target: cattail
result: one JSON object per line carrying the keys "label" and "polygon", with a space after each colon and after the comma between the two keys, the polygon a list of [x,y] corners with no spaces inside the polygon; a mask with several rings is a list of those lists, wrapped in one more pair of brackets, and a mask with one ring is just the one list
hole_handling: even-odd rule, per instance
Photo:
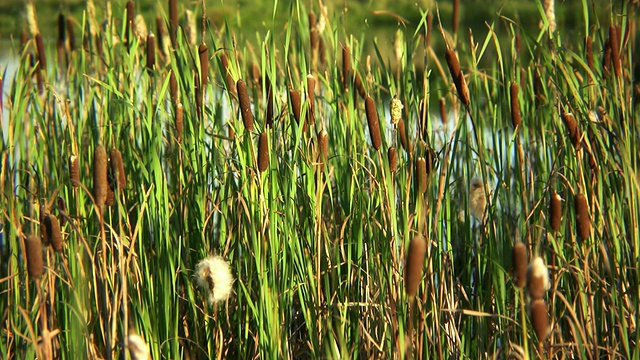
{"label": "cattail", "polygon": [[231,123],[227,123],[228,137],[232,142],[235,138],[235,132],[233,127]]}
{"label": "cattail", "polygon": [[80,179],[79,160],[77,156],[73,155],[72,154],[69,158],[69,171],[71,183],[74,188],[78,187],[80,183]]}
{"label": "cattail", "polygon": [[544,262],[542,258],[538,256],[530,263],[527,269],[527,288],[530,296],[532,300],[541,299],[543,298],[544,294],[550,287],[550,285],[548,269]]}
{"label": "cattail", "polygon": [[170,26],[169,30],[170,34],[171,42],[174,48],[177,47],[177,40],[176,36],[178,27],[178,19],[177,0],[169,0],[169,14]]}
{"label": "cattail", "polygon": [[114,175],[116,187],[117,189],[122,190],[126,187],[126,174],[124,169],[124,165],[121,152],[114,148],[110,153],[111,169]]}
{"label": "cattail", "polygon": [[310,39],[310,45],[312,50],[316,50],[318,47],[318,32],[316,26],[316,17],[315,13],[311,12],[308,15],[308,24]]}
{"label": "cattail", "polygon": [[391,100],[390,109],[391,120],[392,124],[396,125],[401,119],[403,106],[401,101],[396,96]]}
{"label": "cattail", "polygon": [[512,82],[510,87],[511,105],[511,113],[512,123],[515,129],[521,126],[521,113],[519,104],[518,93],[518,85],[514,82]]}
{"label": "cattail", "polygon": [[102,209],[106,202],[108,188],[107,175],[107,157],[105,148],[101,145],[98,145],[94,150],[93,166],[94,164],[93,173],[93,194],[96,205],[97,206]]}
{"label": "cattail", "polygon": [[271,127],[273,126],[274,114],[274,99],[273,88],[270,81],[268,77],[266,77],[267,99],[266,120],[265,122],[267,127]]}
{"label": "cattail", "polygon": [[543,9],[549,25],[549,30],[550,32],[554,32],[556,28],[555,12],[555,8],[554,1],[556,0],[544,0],[543,3]]}
{"label": "cattail", "polygon": [[569,133],[569,137],[575,149],[578,150],[580,149],[581,138],[582,136],[578,126],[577,122],[572,113],[566,112],[563,107],[562,112],[562,118]]}
{"label": "cattail", "polygon": [[342,53],[343,73],[342,71],[343,78],[343,82],[344,90],[348,92],[349,84],[349,78],[351,70],[350,53],[350,49],[348,45],[345,45],[342,49]]}
{"label": "cattail", "polygon": [[326,161],[328,152],[328,132],[324,129],[323,129],[318,136],[319,158],[320,156],[319,161],[323,163]]}
{"label": "cattail", "polygon": [[25,3],[25,11],[26,15],[25,16],[31,35],[34,36],[40,32],[38,26],[34,2],[30,0]]}
{"label": "cattail", "polygon": [[526,250],[526,246],[522,242],[518,240],[515,244],[512,250],[512,261],[513,267],[514,281],[515,285],[519,288],[523,288],[526,283],[527,261]]}
{"label": "cattail", "polygon": [[590,232],[591,224],[589,216],[589,209],[585,195],[581,193],[578,193],[575,198],[575,218],[578,235],[582,240],[586,240],[589,236]]}
{"label": "cattail", "polygon": [[445,98],[440,98],[439,104],[440,106],[440,114],[442,123],[446,125],[447,121],[446,105],[446,101]]}
{"label": "cattail", "polygon": [[536,105],[538,106],[543,104],[546,103],[546,97],[544,91],[544,86],[538,68],[534,68],[536,69],[533,71],[534,81],[534,90]]}
{"label": "cattail", "polygon": [[559,194],[555,192],[552,192],[550,197],[549,212],[550,223],[551,229],[555,232],[559,231],[561,225],[562,209],[561,198]]}
{"label": "cattail", "polygon": [[40,62],[39,61],[36,65],[36,76],[38,87],[39,93],[41,96],[44,92],[44,77],[42,73],[43,72],[42,67]]}
{"label": "cattail", "polygon": [[323,38],[321,37],[319,37],[319,46],[318,50],[320,63],[322,66],[326,66],[327,63],[326,54],[325,44]]}
{"label": "cattail", "polygon": [[229,265],[222,257],[217,255],[202,260],[196,265],[195,276],[196,283],[208,293],[207,299],[210,304],[216,303],[227,300],[231,294],[234,281]]}
{"label": "cattail", "polygon": [[129,353],[132,360],[146,360],[151,359],[149,346],[148,345],[142,336],[139,335],[130,330],[130,333],[127,338]]}
{"label": "cattail", "polygon": [[251,110],[251,105],[246,84],[244,80],[239,79],[236,84],[237,89],[240,108],[242,119],[246,130],[250,132],[253,131],[253,116]]}
{"label": "cattail", "polygon": [[397,156],[395,147],[389,147],[388,150],[388,158],[389,168],[391,172],[395,172],[397,167]]}
{"label": "cattail", "polygon": [[432,32],[433,24],[433,16],[431,11],[429,11],[427,15],[427,30],[425,40],[425,47],[427,50],[430,46],[430,40]]}
{"label": "cattail", "polygon": [[169,86],[170,90],[170,94],[173,104],[178,104],[179,102],[179,89],[176,77],[174,71],[175,70],[170,70],[170,81]]}
{"label": "cattail", "polygon": [[58,214],[59,214],[58,220],[61,227],[62,227],[66,224],[66,220],[65,216],[67,211],[66,204],[65,200],[62,197],[58,196],[57,199]]}
{"label": "cattail", "polygon": [[406,291],[411,301],[416,295],[418,286],[421,281],[426,253],[426,239],[421,235],[416,235],[410,242],[406,257],[405,271],[404,278]]}
{"label": "cattail", "polygon": [[39,32],[35,37],[37,49],[38,60],[40,64],[40,69],[46,72],[47,66],[45,50],[44,42],[42,36]]}
{"label": "cattail", "polygon": [[51,215],[52,214],[47,214],[44,221],[46,225],[45,227],[48,232],[47,236],[51,244],[55,251],[60,252],[62,249],[62,234],[60,229],[60,225],[57,218]]}
{"label": "cattail", "polygon": [[56,45],[58,58],[58,64],[62,64],[64,61],[66,46],[66,25],[65,16],[61,13],[59,13],[58,18],[58,22],[57,26],[58,30],[58,37]]}
{"label": "cattail", "polygon": [[366,91],[363,84],[360,76],[358,72],[353,72],[355,71],[351,70],[352,73],[354,73],[353,80],[354,78],[354,85],[357,91],[359,96],[363,99],[367,98],[366,97]]}
{"label": "cattail", "polygon": [[515,34],[514,43],[516,56],[518,57],[520,56],[521,48],[521,38],[519,34]]}
{"label": "cattail", "polygon": [[203,89],[207,89],[206,88],[208,84],[209,62],[209,54],[207,46],[205,44],[201,44],[198,49],[200,63],[201,77],[201,84]]}
{"label": "cattail", "polygon": [[365,107],[368,125],[369,130],[372,143],[375,150],[378,151],[381,145],[381,137],[380,128],[377,111],[374,101],[371,97],[367,97],[365,101]]}
{"label": "cattail", "polygon": [[614,71],[616,77],[620,77],[622,73],[622,66],[620,56],[620,47],[619,49],[620,35],[617,30],[616,26],[610,24],[609,31],[609,35],[611,47],[611,57],[613,65]]}
{"label": "cattail", "polygon": [[296,90],[292,88],[289,89],[289,94],[291,106],[290,108],[294,116],[296,123],[300,124],[301,112],[301,95],[299,90]]}
{"label": "cattail", "polygon": [[396,125],[396,128],[398,133],[400,137],[400,141],[403,148],[408,153],[412,152],[411,151],[411,147],[408,141],[408,139],[405,124],[404,122],[401,118]]}
{"label": "cattail", "polygon": [[611,40],[609,37],[605,42],[603,51],[602,68],[604,78],[609,76],[609,70],[611,69],[612,61],[612,53]]}
{"label": "cattail", "polygon": [[146,46],[147,56],[146,69],[151,73],[153,73],[154,65],[155,67],[156,57],[155,51],[156,45],[156,40],[155,36],[152,32],[147,38]]}
{"label": "cattail", "polygon": [[435,165],[437,160],[437,155],[436,151],[432,148],[431,147],[427,147],[425,151],[425,155],[426,169],[427,175],[430,175],[433,171],[435,169]]}
{"label": "cattail", "polygon": [[470,106],[470,100],[469,93],[465,79],[460,67],[457,56],[453,50],[450,49],[446,51],[445,57],[452,77],[458,93],[459,98],[465,106]]}
{"label": "cattail", "polygon": [[126,15],[125,40],[124,42],[128,52],[129,48],[130,50],[131,44],[131,34],[135,16],[134,10],[134,6],[133,1],[129,0],[126,4]]}
{"label": "cattail", "polygon": [[40,208],[39,215],[40,230],[41,240],[44,245],[47,246],[49,245],[51,241],[50,236],[51,232],[49,228],[50,224],[47,220],[48,214],[45,206],[41,204]]}
{"label": "cattail", "polygon": [[269,154],[268,141],[268,137],[266,132],[262,132],[259,137],[258,150],[258,168],[260,172],[264,172],[268,168],[269,162]]}
{"label": "cattail", "polygon": [[309,125],[313,125],[315,122],[314,106],[315,98],[315,93],[316,81],[312,74],[308,74],[307,79],[307,97],[308,105],[307,109],[308,119]]}
{"label": "cattail", "polygon": [[590,36],[587,36],[585,43],[586,55],[587,64],[592,73],[595,73],[594,60],[593,55],[592,44],[592,40]]}
{"label": "cattail", "polygon": [[199,75],[196,71],[194,74],[194,85],[195,99],[197,114],[198,119],[201,119],[203,115],[203,90],[200,81],[200,77]]}
{"label": "cattail", "polygon": [[484,223],[486,203],[487,201],[485,192],[487,189],[487,185],[483,183],[482,179],[475,177],[471,180],[469,195],[469,207],[471,215],[477,220]]}
{"label": "cattail", "polygon": [[416,161],[416,176],[418,187],[418,192],[423,195],[427,189],[427,175],[426,162],[423,157],[419,157]]}
{"label": "cattail", "polygon": [[454,0],[453,3],[452,25],[454,35],[457,34],[459,23],[459,16],[460,0]]}
{"label": "cattail", "polygon": [[33,278],[39,278],[44,272],[44,260],[42,250],[42,243],[40,238],[31,234],[27,239],[25,243],[26,249],[26,256],[27,268],[29,276]]}
{"label": "cattail", "polygon": [[548,331],[548,316],[546,302],[542,299],[536,299],[531,302],[530,307],[530,315],[532,326],[537,336],[539,343],[543,343],[547,337]]}
{"label": "cattail", "polygon": [[176,107],[175,120],[175,126],[176,136],[179,144],[180,143],[182,142],[183,124],[183,106],[180,102]]}

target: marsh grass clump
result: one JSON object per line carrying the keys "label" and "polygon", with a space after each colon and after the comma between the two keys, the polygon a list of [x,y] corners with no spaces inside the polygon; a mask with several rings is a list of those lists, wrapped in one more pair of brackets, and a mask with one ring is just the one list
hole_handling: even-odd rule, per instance
{"label": "marsh grass clump", "polygon": [[512,261],[513,267],[514,281],[515,285],[519,288],[523,288],[525,286],[527,278],[527,262],[526,247],[523,242],[517,240],[512,250]]}
{"label": "marsh grass clump", "polygon": [[574,203],[575,209],[575,219],[577,231],[578,235],[581,240],[585,240],[590,236],[591,223],[589,215],[589,208],[587,202],[586,196],[582,193],[578,193],[575,197]]}
{"label": "marsh grass clump", "polygon": [[212,304],[227,300],[231,294],[233,284],[235,280],[231,272],[229,264],[220,256],[214,255],[200,261],[197,265],[195,271],[195,279],[197,284],[207,292],[207,299],[210,305]]}
{"label": "marsh grass clump", "polygon": [[26,248],[26,257],[27,267],[28,273],[30,277],[36,279],[40,277],[44,272],[44,261],[42,249],[42,242],[40,238],[34,235],[31,235],[27,237],[25,244]]}
{"label": "marsh grass clump", "polygon": [[415,298],[418,287],[422,279],[423,268],[426,255],[426,246],[427,246],[425,237],[421,235],[417,235],[410,241],[406,256],[406,260],[404,277],[405,283],[405,288],[411,302]]}
{"label": "marsh grass clump", "polygon": [[99,145],[94,149],[93,164],[93,195],[96,205],[101,209],[105,206],[108,193],[108,179],[107,174],[108,168],[106,151],[103,145]]}
{"label": "marsh grass clump", "polygon": [[367,97],[365,101],[365,107],[367,120],[372,144],[375,150],[378,151],[382,143],[379,123],[377,110],[374,101],[371,97]]}

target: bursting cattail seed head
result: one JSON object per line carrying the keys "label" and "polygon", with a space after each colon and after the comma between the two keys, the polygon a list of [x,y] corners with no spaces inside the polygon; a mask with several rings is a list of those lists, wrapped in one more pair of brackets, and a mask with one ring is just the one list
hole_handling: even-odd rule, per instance
{"label": "bursting cattail seed head", "polygon": [[371,97],[367,97],[365,101],[365,107],[368,125],[372,143],[375,150],[378,151],[381,146],[381,136],[379,123],[377,111],[374,101]]}
{"label": "bursting cattail seed head", "polygon": [[251,105],[248,93],[247,86],[244,80],[239,79],[236,84],[242,119],[246,130],[250,132],[253,131],[253,116],[251,110]]}
{"label": "bursting cattail seed head", "polygon": [[484,222],[486,203],[487,199],[486,198],[487,184],[486,186],[480,178],[476,177],[471,180],[469,192],[469,207],[471,215],[477,220],[481,222]]}
{"label": "bursting cattail seed head", "polygon": [[562,207],[561,198],[559,194],[554,191],[550,197],[549,211],[550,223],[551,229],[555,232],[559,231],[561,224],[562,211]]}
{"label": "bursting cattail seed head", "polygon": [[260,172],[264,172],[268,167],[269,159],[268,137],[266,132],[262,132],[259,137],[258,150],[258,168]]}
{"label": "bursting cattail seed head", "polygon": [[42,250],[42,243],[40,238],[31,234],[27,239],[25,243],[26,247],[26,258],[28,274],[33,278],[37,278],[41,276],[44,272],[44,260]]}
{"label": "bursting cattail seed head", "polygon": [[522,242],[518,240],[514,246],[512,250],[512,258],[513,266],[514,282],[517,287],[522,288],[525,286],[526,282],[527,263],[526,246]]}
{"label": "bursting cattail seed head", "polygon": [[395,172],[397,167],[397,156],[395,147],[389,147],[388,152],[388,156],[389,168],[391,172]]}
{"label": "bursting cattail seed head", "polygon": [[421,234],[413,238],[410,243],[407,251],[404,278],[406,291],[411,300],[416,296],[418,286],[421,281],[426,253],[426,239]]}
{"label": "bursting cattail seed head", "polygon": [[511,105],[511,112],[512,122],[514,129],[521,126],[521,113],[519,104],[518,93],[518,85],[514,82],[512,82],[510,87]]}
{"label": "bursting cattail seed head", "polygon": [[589,209],[585,195],[580,193],[575,196],[575,218],[578,235],[581,240],[585,240],[589,237],[591,225],[591,222],[589,216]]}
{"label": "bursting cattail seed head", "polygon": [[80,183],[80,179],[79,160],[77,156],[73,155],[72,154],[69,158],[69,170],[71,183],[74,188],[78,187]]}
{"label": "bursting cattail seed head", "polygon": [[550,287],[550,283],[548,269],[541,257],[538,256],[532,260],[527,269],[527,287],[530,297],[534,300],[543,298],[544,294]]}
{"label": "bursting cattail seed head", "polygon": [[231,295],[234,278],[231,272],[229,265],[221,256],[215,255],[201,260],[197,265],[195,271],[195,279],[197,284],[207,292],[207,298],[209,303],[212,304],[224,301]]}
{"label": "bursting cattail seed head", "polygon": [[536,299],[531,302],[530,307],[530,315],[532,326],[537,336],[539,343],[543,343],[547,337],[548,331],[548,316],[546,302],[542,299]]}
{"label": "bursting cattail seed head", "polygon": [[103,208],[106,202],[108,189],[107,172],[107,157],[105,148],[101,145],[99,145],[94,149],[93,168],[93,194],[96,204],[99,208]]}
{"label": "bursting cattail seed head", "polygon": [[394,97],[391,101],[390,109],[391,119],[392,124],[397,124],[401,119],[403,106],[401,101],[396,97]]}
{"label": "bursting cattail seed head", "polygon": [[151,359],[149,346],[148,345],[142,336],[132,332],[131,331],[127,338],[128,342],[129,353],[132,360],[146,360]]}

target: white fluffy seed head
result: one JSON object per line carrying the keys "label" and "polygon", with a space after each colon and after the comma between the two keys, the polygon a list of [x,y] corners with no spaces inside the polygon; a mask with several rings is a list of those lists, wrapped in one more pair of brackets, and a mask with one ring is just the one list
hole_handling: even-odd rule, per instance
{"label": "white fluffy seed head", "polygon": [[543,259],[539,256],[538,256],[532,260],[527,269],[527,287],[530,295],[532,299],[541,299],[546,291],[550,289],[550,284],[548,268],[545,264]]}
{"label": "white fluffy seed head", "polygon": [[220,256],[215,255],[202,260],[197,264],[195,274],[195,279],[198,285],[208,292],[208,302],[212,304],[227,300],[232,292],[232,287],[234,282],[234,278],[231,272],[229,264]]}
{"label": "white fluffy seed head", "polygon": [[396,124],[400,121],[402,113],[403,105],[401,101],[396,97],[394,97],[391,101],[390,111],[391,115],[392,124]]}
{"label": "white fluffy seed head", "polygon": [[130,355],[133,360],[146,360],[151,359],[150,354],[150,350],[148,345],[145,341],[139,334],[131,333],[128,337],[128,346]]}

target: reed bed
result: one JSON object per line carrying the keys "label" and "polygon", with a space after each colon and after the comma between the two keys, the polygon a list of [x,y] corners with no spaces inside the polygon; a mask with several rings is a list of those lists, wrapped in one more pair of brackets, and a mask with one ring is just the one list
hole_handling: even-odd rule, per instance
{"label": "reed bed", "polygon": [[[168,0],[146,21],[157,26],[154,35],[137,35],[136,3],[118,4],[98,15],[93,1],[87,1],[83,18],[56,17],[65,37],[40,36],[36,21],[17,50],[19,67],[3,94],[0,143],[0,286],[1,327],[0,359],[61,358],[312,359],[551,358],[640,358],[638,319],[640,159],[636,152],[640,130],[635,78],[638,7],[630,1],[599,14],[584,0],[582,24],[569,29],[539,8],[540,28],[500,13],[487,19],[485,32],[466,31],[461,1],[452,20],[440,16],[439,7],[415,8],[422,21],[399,25],[393,51],[383,50],[377,37],[346,32],[347,7],[296,2],[276,3],[274,13],[286,12],[287,26],[272,25],[247,40],[225,21],[203,18],[204,28],[194,25],[204,5]],[[555,2],[558,13],[567,4]]]}

